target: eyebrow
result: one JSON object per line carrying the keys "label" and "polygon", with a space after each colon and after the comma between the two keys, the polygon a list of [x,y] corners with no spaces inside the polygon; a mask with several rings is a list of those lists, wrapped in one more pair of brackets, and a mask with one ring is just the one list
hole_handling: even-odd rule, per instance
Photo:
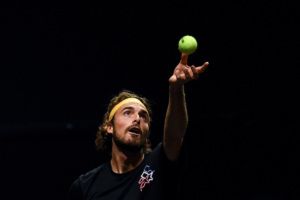
{"label": "eyebrow", "polygon": [[[134,110],[134,107],[132,106],[127,106],[123,108],[122,107],[122,111],[126,110],[127,109]],[[149,117],[149,115],[148,111],[143,108],[141,108],[140,112],[146,113]]]}

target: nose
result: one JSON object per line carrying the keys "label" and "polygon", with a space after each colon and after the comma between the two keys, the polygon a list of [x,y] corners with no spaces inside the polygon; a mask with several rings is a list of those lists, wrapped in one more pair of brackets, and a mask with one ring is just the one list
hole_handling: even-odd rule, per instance
{"label": "nose", "polygon": [[140,121],[140,116],[137,112],[134,116],[134,122],[137,122],[139,125]]}

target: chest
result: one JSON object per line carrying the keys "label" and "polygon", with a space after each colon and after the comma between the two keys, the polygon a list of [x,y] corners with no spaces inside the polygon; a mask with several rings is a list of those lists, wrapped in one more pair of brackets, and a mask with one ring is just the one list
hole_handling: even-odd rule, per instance
{"label": "chest", "polygon": [[[154,195],[155,194],[160,194],[161,184],[161,173],[157,165],[153,165],[146,163],[131,172],[124,174],[115,174],[108,168],[100,172],[95,179],[88,193],[88,199],[95,200],[103,200],[124,199],[122,200],[144,199]],[[154,196],[150,199],[155,198]]]}

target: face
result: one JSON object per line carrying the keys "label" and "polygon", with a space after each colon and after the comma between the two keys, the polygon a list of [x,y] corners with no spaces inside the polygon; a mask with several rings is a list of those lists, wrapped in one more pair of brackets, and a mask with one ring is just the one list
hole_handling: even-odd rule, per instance
{"label": "face", "polygon": [[113,124],[108,126],[107,132],[112,135],[115,145],[126,150],[131,151],[140,151],[143,147],[149,134],[149,127],[150,119],[149,115],[147,111],[143,106],[136,103],[129,103],[120,107],[115,114],[113,120]]}

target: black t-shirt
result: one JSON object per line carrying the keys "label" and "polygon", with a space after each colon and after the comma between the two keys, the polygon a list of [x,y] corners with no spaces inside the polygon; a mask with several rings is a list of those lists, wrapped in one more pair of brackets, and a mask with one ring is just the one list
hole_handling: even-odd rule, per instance
{"label": "black t-shirt", "polygon": [[177,172],[176,163],[168,160],[160,143],[152,152],[146,155],[144,160],[138,167],[131,171],[123,174],[115,174],[112,170],[109,162],[105,163],[94,169],[78,177],[71,186],[69,193],[69,200],[122,200],[138,200],[142,199],[144,200],[151,199],[155,200],[170,198],[173,194],[175,197],[176,193],[178,176]]}

